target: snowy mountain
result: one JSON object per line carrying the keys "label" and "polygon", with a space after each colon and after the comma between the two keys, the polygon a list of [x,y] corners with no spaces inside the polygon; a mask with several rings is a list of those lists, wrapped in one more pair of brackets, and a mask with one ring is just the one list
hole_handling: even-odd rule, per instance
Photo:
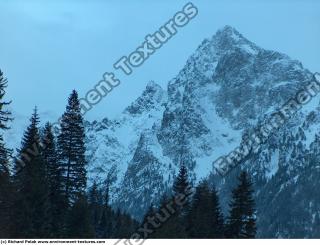
{"label": "snowy mountain", "polygon": [[[320,128],[320,115],[319,96],[317,96],[263,145],[258,151],[251,154],[247,161],[224,178],[215,173],[213,161],[240,145],[243,137],[248,134],[260,123],[308,83],[314,80],[313,74],[302,66],[300,62],[280,53],[263,49],[248,40],[232,27],[227,26],[220,30],[210,39],[205,39],[187,61],[185,67],[169,82],[166,90],[153,82],[149,83],[140,97],[135,101],[116,119],[105,119],[100,122],[87,123],[87,140],[89,164],[88,168],[90,180],[97,180],[102,184],[107,180],[112,181],[114,205],[131,212],[135,217],[140,218],[152,202],[157,203],[163,194],[169,191],[181,160],[187,165],[190,171],[192,180],[196,182],[203,178],[209,178],[219,188],[223,207],[226,212],[230,191],[234,186],[240,168],[246,168],[254,177],[258,214],[258,224],[261,237],[274,237],[315,236],[320,218],[320,199],[311,193],[319,187],[319,167],[304,158],[313,156],[312,146],[316,144],[315,137]],[[291,212],[285,207],[289,202],[293,207]],[[299,212],[304,215],[294,215]]]}
{"label": "snowy mountain", "polygon": [[209,39],[205,39],[187,61],[185,66],[168,84],[167,88],[163,88],[154,82],[149,82],[142,94],[117,117],[112,119],[106,118],[101,121],[86,122],[86,137],[89,183],[96,181],[103,186],[107,181],[111,183],[111,194],[113,205],[129,212],[138,219],[142,217],[151,203],[158,203],[163,194],[169,192],[181,162],[188,167],[191,180],[195,183],[206,177],[218,187],[223,210],[227,212],[230,190],[236,185],[236,177],[241,169],[246,169],[254,178],[258,217],[258,229],[260,237],[320,237],[320,197],[316,194],[320,186],[320,137],[318,133],[320,129],[320,95],[316,96],[308,103],[292,118],[276,132],[257,150],[251,153],[245,161],[224,178],[216,173],[213,162],[221,156],[226,155],[241,144],[245,138],[249,135],[273,113],[309,83],[315,80],[315,76],[297,61],[282,53],[266,50],[249,41],[233,28],[226,26]]}

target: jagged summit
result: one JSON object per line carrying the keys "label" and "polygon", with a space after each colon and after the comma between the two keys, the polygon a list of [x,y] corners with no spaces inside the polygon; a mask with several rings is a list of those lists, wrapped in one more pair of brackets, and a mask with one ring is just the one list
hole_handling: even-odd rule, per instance
{"label": "jagged summit", "polygon": [[222,28],[219,29],[214,36],[217,38],[224,39],[229,39],[238,40],[244,38],[234,27],[227,25]]}
{"label": "jagged summit", "polygon": [[[234,28],[230,26],[226,26],[220,29],[213,35],[211,39],[204,39],[197,49],[188,59],[185,67],[180,72],[178,76],[180,77],[186,77],[197,74],[202,76],[206,79],[211,79],[215,72],[217,67],[229,65],[232,69],[232,64],[227,64],[223,62],[233,62],[236,66],[240,63],[244,64],[246,61],[253,60],[259,53],[263,53],[266,51],[247,39]],[[276,52],[274,55],[282,58],[286,57]],[[170,85],[174,82],[174,78],[169,84],[168,93],[170,90]]]}
{"label": "jagged summit", "polygon": [[260,49],[259,47],[250,41],[241,34],[236,29],[232,27],[227,25],[221,29],[220,28],[212,38],[212,42],[215,47],[216,51],[229,52],[235,49],[243,49],[250,53],[256,54]]}
{"label": "jagged summit", "polygon": [[130,106],[125,109],[125,113],[138,114],[140,114],[144,112],[149,110],[154,109],[160,104],[160,106],[165,101],[166,97],[166,92],[160,85],[153,81],[149,81],[146,87],[141,96],[136,99]]}

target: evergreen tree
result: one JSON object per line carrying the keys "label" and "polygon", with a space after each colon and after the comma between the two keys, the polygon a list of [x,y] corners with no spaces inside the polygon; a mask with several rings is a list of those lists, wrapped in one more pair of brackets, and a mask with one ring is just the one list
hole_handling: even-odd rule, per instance
{"label": "evergreen tree", "polygon": [[210,202],[209,215],[212,217],[211,222],[213,223],[212,226],[212,232],[210,238],[224,238],[224,219],[223,214],[220,207],[220,203],[219,201],[218,194],[214,186],[213,186],[210,191],[210,197],[209,204]]}
{"label": "evergreen tree", "polygon": [[42,153],[46,168],[47,174],[47,179],[49,186],[49,190],[50,210],[49,210],[51,229],[50,236],[56,238],[62,237],[65,226],[64,226],[67,207],[66,199],[63,194],[62,185],[62,176],[57,157],[56,145],[55,138],[52,131],[52,127],[50,123],[46,123],[43,134],[42,143],[43,152]]}
{"label": "evergreen tree", "polygon": [[160,207],[159,208],[155,214],[156,221],[160,223],[161,224],[159,228],[155,229],[154,233],[152,235],[151,233],[151,238],[164,239],[172,238],[176,238],[174,233],[176,233],[172,231],[176,230],[176,220],[175,218],[172,220],[172,210],[169,210],[168,205],[173,203],[173,198],[169,198],[165,195],[164,195],[160,203]]}
{"label": "evergreen tree", "polygon": [[[148,239],[152,238],[156,230],[156,228],[160,228],[158,227],[154,227],[151,223],[150,225],[150,220],[155,220],[156,210],[153,204],[152,202],[148,210],[145,214],[141,224],[140,223],[140,227],[144,227],[147,223],[148,225],[152,231],[152,233],[150,233],[149,232],[148,237],[144,237],[144,239]],[[146,234],[142,234],[140,235],[144,235]]]}
{"label": "evergreen tree", "polygon": [[85,141],[84,124],[82,116],[80,111],[80,104],[77,92],[73,91],[68,100],[68,104],[66,110],[61,119],[61,129],[60,134],[58,137],[58,151],[59,163],[62,171],[63,177],[63,182],[65,191],[65,195],[71,204],[72,204],[79,195],[84,195],[85,190],[86,186],[85,153]]}
{"label": "evergreen tree", "polygon": [[5,146],[3,142],[2,136],[0,134],[0,218],[0,238],[6,238],[10,237],[11,233],[12,223],[12,208],[13,192],[13,188],[10,176],[9,165],[8,155],[8,151]]}
{"label": "evergreen tree", "polygon": [[135,233],[138,227],[138,223],[133,219],[132,220],[131,216],[125,213],[122,213],[120,209],[118,209],[113,217],[113,221],[114,221],[112,238],[128,238],[128,240],[131,236],[131,235]]}
{"label": "evergreen tree", "polygon": [[241,172],[239,179],[239,183],[238,187],[233,190],[232,195],[232,200],[230,204],[230,213],[227,221],[226,234],[226,238],[254,238],[256,234],[256,223],[255,208],[254,210],[255,203],[253,197],[253,193],[252,184],[248,177],[246,172]]}
{"label": "evergreen tree", "polygon": [[196,187],[196,191],[193,197],[192,204],[190,211],[189,210],[187,221],[188,219],[188,225],[187,229],[188,235],[191,238],[208,238],[210,233],[210,227],[208,226],[209,222],[209,218],[207,215],[208,208],[210,196],[209,195],[209,190],[208,186],[206,182],[202,182]]}
{"label": "evergreen tree", "polygon": [[[180,170],[178,175],[174,182],[173,187],[173,196],[165,200],[161,204],[159,213],[168,212],[167,208],[169,203],[172,208],[174,212],[170,212],[168,218],[162,225],[155,233],[152,237],[163,238],[187,238],[186,227],[186,216],[190,207],[191,186],[188,179],[188,173],[187,169],[184,164],[181,164]],[[179,199],[184,201],[179,203],[175,200]]]}
{"label": "evergreen tree", "polygon": [[114,226],[113,231],[112,238],[118,238],[116,239],[124,238],[124,229],[123,224],[124,226],[123,220],[123,216],[120,209],[117,209],[113,218],[114,222]]}
{"label": "evergreen tree", "polygon": [[86,197],[87,196],[81,195],[75,201],[70,211],[68,216],[67,227],[67,236],[70,238],[77,238],[81,239],[90,238],[94,238],[94,229],[91,223],[90,217],[90,213],[88,203]]}
{"label": "evergreen tree", "polygon": [[9,157],[11,154],[11,150],[7,149],[4,143],[3,136],[3,131],[8,129],[7,123],[12,120],[11,115],[9,111],[4,108],[11,103],[9,102],[4,102],[5,90],[7,86],[7,80],[3,76],[3,74],[0,69],[0,131],[0,191],[0,237],[2,238],[9,237],[11,233],[12,223],[11,215],[12,209],[12,200],[13,188],[10,176],[9,163]]}
{"label": "evergreen tree", "polygon": [[14,215],[13,219],[15,223],[14,237],[19,238],[21,237],[26,238],[44,238],[49,236],[50,227],[48,221],[49,219],[48,214],[49,206],[47,177],[45,163],[41,153],[40,140],[38,126],[39,120],[36,108],[30,120],[30,124],[25,133],[22,141],[22,145],[19,154],[21,160],[21,155],[25,154],[29,156],[24,162],[23,167],[18,160],[15,163],[15,167],[14,182],[16,191],[15,196],[14,211]]}
{"label": "evergreen tree", "polygon": [[91,222],[94,228],[96,237],[99,231],[99,224],[101,219],[101,215],[103,206],[102,199],[102,194],[98,187],[97,182],[96,184],[95,180],[92,186],[89,191],[88,198]]}
{"label": "evergreen tree", "polygon": [[180,168],[179,173],[175,181],[174,180],[173,189],[174,197],[176,197],[181,196],[185,198],[185,204],[180,207],[176,207],[179,209],[177,211],[178,215],[182,217],[186,215],[188,210],[190,206],[190,199],[191,189],[191,185],[188,178],[188,173],[187,169],[183,163]]}
{"label": "evergreen tree", "polygon": [[114,214],[109,204],[109,182],[107,182],[104,204],[102,211],[101,219],[100,219],[98,231],[98,237],[101,238],[110,238],[112,237],[113,229],[113,223],[112,221]]}
{"label": "evergreen tree", "polygon": [[220,208],[217,194],[215,190],[211,190],[209,189],[207,181],[203,181],[197,186],[195,194],[194,194],[191,208],[188,214],[188,226],[187,230],[189,238],[223,238],[223,220]]}

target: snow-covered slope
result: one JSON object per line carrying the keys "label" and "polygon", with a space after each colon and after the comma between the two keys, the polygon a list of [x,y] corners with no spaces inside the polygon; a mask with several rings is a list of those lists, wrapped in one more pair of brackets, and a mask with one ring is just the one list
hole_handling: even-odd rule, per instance
{"label": "snow-covered slope", "polygon": [[149,82],[145,90],[139,98],[128,107],[125,110],[118,118],[111,120],[106,118],[100,122],[87,123],[86,127],[87,131],[87,154],[89,161],[88,169],[89,173],[89,180],[95,180],[102,183],[108,178],[118,185],[120,184],[124,175],[127,170],[129,162],[131,161],[139,144],[140,139],[144,131],[153,128],[159,121],[162,116],[165,106],[167,96],[166,92],[158,85],[154,82]]}

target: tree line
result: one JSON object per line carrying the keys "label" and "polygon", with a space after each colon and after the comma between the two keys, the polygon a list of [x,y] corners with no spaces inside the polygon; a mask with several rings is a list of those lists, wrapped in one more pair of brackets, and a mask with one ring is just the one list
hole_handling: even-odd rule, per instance
{"label": "tree line", "polygon": [[[111,207],[110,200],[109,184],[102,187],[94,183],[91,187],[87,188],[84,121],[81,114],[79,98],[77,92],[73,91],[68,99],[66,109],[61,118],[59,132],[55,133],[51,124],[47,122],[43,128],[39,126],[40,120],[36,107],[31,117],[29,125],[25,130],[21,143],[16,155],[12,156],[12,151],[6,147],[3,137],[3,132],[9,129],[8,124],[12,119],[11,113],[5,108],[11,103],[4,101],[5,92],[7,81],[0,70],[0,220],[0,238],[130,238],[132,234],[139,232],[141,226],[160,221],[160,225],[156,227],[149,238],[254,238],[256,233],[254,203],[252,185],[246,173],[242,173],[239,178],[239,185],[232,193],[229,216],[225,220],[221,211],[217,192],[214,187],[210,187],[206,181],[202,181],[195,189],[194,194],[186,193],[191,187],[188,177],[187,169],[182,165],[173,187],[173,195],[169,198],[164,196],[161,203],[156,206],[152,205],[143,220],[139,222],[121,210],[115,210]],[[176,195],[186,195],[186,200],[183,206],[173,205],[175,212],[162,223],[160,213]]]}
{"label": "tree line", "polygon": [[[201,181],[193,191],[188,177],[187,168],[182,164],[173,186],[173,193],[171,197],[163,197],[159,207],[151,205],[142,222],[143,227],[142,231],[149,229],[148,238],[157,238],[161,239],[170,238],[185,238],[200,239],[205,238],[209,239],[234,238],[255,238],[257,229],[256,226],[256,220],[255,203],[253,197],[253,191],[252,184],[246,172],[242,172],[238,178],[239,184],[232,192],[231,201],[229,205],[229,214],[225,219],[221,209],[217,191],[214,186],[210,186],[206,180]],[[183,202],[178,203],[179,196],[185,198]],[[140,236],[143,237],[146,235],[141,233]]]}

